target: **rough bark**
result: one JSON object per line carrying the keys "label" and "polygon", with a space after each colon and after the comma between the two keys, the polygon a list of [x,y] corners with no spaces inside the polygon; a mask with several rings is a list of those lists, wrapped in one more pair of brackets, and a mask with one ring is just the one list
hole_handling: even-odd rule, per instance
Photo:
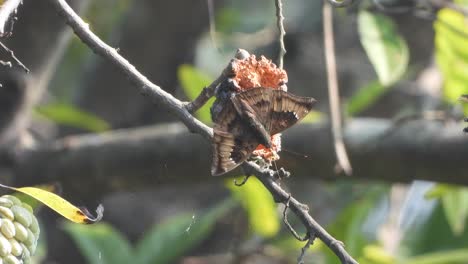
{"label": "rough bark", "polygon": [[[18,184],[28,185],[58,180],[68,186],[79,186],[82,192],[88,186],[107,191],[151,184],[201,182],[221,179],[210,176],[209,170],[211,158],[210,146],[199,136],[190,133],[180,124],[165,125],[105,133],[100,135],[70,136],[52,144],[20,153],[16,169]],[[355,171],[352,178],[395,182],[406,182],[417,179],[464,184],[468,184],[468,164],[464,161],[468,155],[468,137],[460,131],[462,126],[424,120],[416,120],[394,126],[390,121],[382,119],[355,119],[345,126],[345,139]],[[329,127],[324,123],[298,125],[284,133],[282,158],[278,164],[291,171],[294,178],[313,178],[331,180],[351,178],[335,174],[334,169],[335,163]],[[301,153],[304,157],[290,152]]]}

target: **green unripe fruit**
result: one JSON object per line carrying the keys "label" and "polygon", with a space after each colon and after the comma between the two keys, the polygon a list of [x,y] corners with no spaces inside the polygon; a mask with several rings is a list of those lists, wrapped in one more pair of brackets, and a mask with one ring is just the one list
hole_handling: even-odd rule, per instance
{"label": "green unripe fruit", "polygon": [[33,255],[36,249],[40,232],[38,223],[30,206],[22,202],[16,197],[9,195],[0,196],[0,264],[26,264],[31,263],[31,255]]}

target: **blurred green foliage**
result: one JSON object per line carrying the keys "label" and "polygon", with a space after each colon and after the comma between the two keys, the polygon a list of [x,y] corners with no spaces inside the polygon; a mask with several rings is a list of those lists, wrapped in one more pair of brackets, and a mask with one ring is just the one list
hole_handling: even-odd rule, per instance
{"label": "blurred green foliage", "polygon": [[[247,213],[251,230],[255,234],[267,238],[273,237],[279,232],[280,226],[280,222],[277,210],[277,206],[268,190],[263,185],[256,177],[250,177],[248,181],[244,185],[240,186],[235,186],[233,179],[226,179],[226,185],[234,196],[238,199]],[[236,182],[241,182],[245,176],[236,177]]]}
{"label": "blurred green foliage", "polygon": [[[190,65],[180,65],[177,74],[179,82],[185,94],[189,100],[193,100],[201,93],[204,88],[208,86],[213,82],[213,78],[210,77],[194,67]],[[210,108],[214,101],[214,98],[211,98],[207,103],[196,112],[196,117],[206,124],[211,124],[211,119]]]}
{"label": "blurred green foliage", "polygon": [[366,53],[376,72],[380,82],[384,86],[388,86],[392,85],[402,77],[407,68],[409,60],[409,51],[406,42],[397,31],[393,21],[389,18],[383,15],[362,10],[358,13],[358,28],[360,39]]}
{"label": "blurred green foliage", "polygon": [[427,197],[436,198],[440,198],[444,211],[445,215],[453,233],[456,235],[460,235],[464,232],[467,219],[468,219],[468,188],[460,186],[443,184],[437,184],[427,195]]}
{"label": "blurred green foliage", "polygon": [[62,103],[52,103],[45,105],[39,106],[35,108],[35,112],[40,116],[48,119],[56,123],[61,125],[65,125],[93,132],[100,132],[105,131],[110,129],[110,125],[104,120],[92,114],[79,109],[70,104]]}
{"label": "blurred green foliage", "polygon": [[199,217],[194,214],[182,214],[169,218],[163,223],[155,225],[137,244],[134,249],[130,244],[121,234],[110,225],[105,223],[100,223],[92,225],[79,225],[66,222],[64,226],[65,231],[70,235],[87,260],[91,264],[148,264],[152,263],[165,264],[171,264],[186,252],[194,247],[201,241],[207,237],[213,229],[215,223],[238,203],[233,199],[227,199],[208,211],[204,213]]}
{"label": "blurred green foliage", "polygon": [[378,81],[374,81],[365,86],[361,88],[346,102],[346,106],[345,111],[349,116],[352,116],[358,114],[370,106],[389,89],[383,85]]}
{"label": "blurred green foliage", "polygon": [[370,11],[360,10],[358,16],[358,29],[361,42],[366,53],[377,74],[378,80],[370,83],[362,88],[347,101],[346,112],[349,115],[354,115],[361,112],[373,104],[393,86],[396,82],[402,78],[407,69],[409,61],[409,51],[406,42],[398,32],[392,20],[384,15],[368,12]]}
{"label": "blurred green foliage", "polygon": [[[468,49],[466,49],[468,42],[468,29],[466,19],[463,15],[455,11],[448,9],[441,9],[438,14],[438,18],[434,25],[435,31],[435,40],[436,48],[435,53],[438,65],[444,77],[444,86],[443,93],[446,100],[452,104],[463,94],[468,94]],[[468,112],[468,105],[464,105],[466,115]]]}

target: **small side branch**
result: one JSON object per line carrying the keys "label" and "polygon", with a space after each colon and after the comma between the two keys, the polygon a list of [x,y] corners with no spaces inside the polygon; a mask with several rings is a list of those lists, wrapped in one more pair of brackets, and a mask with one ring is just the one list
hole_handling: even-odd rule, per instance
{"label": "small side branch", "polygon": [[332,131],[336,156],[340,167],[348,175],[352,175],[352,168],[345,148],[342,129],[342,121],[339,97],[338,79],[337,74],[333,30],[333,11],[331,6],[326,1],[323,6],[323,23],[324,41],[326,65],[327,71],[328,87],[330,111],[331,115]]}
{"label": "small side branch", "polygon": [[[7,47],[1,42],[0,43],[0,48],[4,50],[7,54],[8,53],[11,59],[12,60],[21,68],[27,73],[29,73],[30,70],[15,56],[14,52]],[[1,64],[4,66],[11,67],[13,66],[11,62],[10,61],[6,61],[0,60],[0,64]]]}
{"label": "small side branch", "polygon": [[301,250],[301,253],[299,257],[298,258],[297,263],[300,264],[304,264],[304,259],[306,251],[308,250],[313,243],[314,238],[312,237],[308,239],[307,242]]}
{"label": "small side branch", "polygon": [[297,240],[301,241],[305,241],[309,239],[310,235],[308,232],[304,237],[300,237],[299,235],[292,226],[289,222],[287,212],[289,208],[289,204],[291,197],[291,195],[289,195],[288,200],[284,203],[285,205],[285,207],[283,211],[283,221],[286,226],[291,233]]}
{"label": "small side branch", "polygon": [[286,52],[284,41],[284,37],[286,33],[284,27],[284,18],[282,8],[282,0],[275,0],[276,12],[277,21],[277,25],[279,32],[279,38],[280,48],[278,58],[278,66],[281,70],[283,67],[283,62],[284,56]]}
{"label": "small side branch", "polygon": [[1,5],[0,10],[0,37],[2,37],[10,35],[12,30],[13,21],[14,17],[20,4],[22,4],[22,0],[7,0]]}
{"label": "small side branch", "polygon": [[319,224],[315,221],[309,213],[307,208],[288,193],[277,183],[274,180],[271,176],[272,173],[270,169],[263,170],[256,164],[252,162],[247,162],[243,164],[243,169],[252,173],[257,176],[257,177],[269,191],[272,195],[275,201],[289,204],[288,208],[298,217],[306,228],[310,239],[311,235],[320,239],[323,243],[329,247],[340,260],[342,264],[358,264],[358,262],[352,258],[352,256],[345,250],[344,245],[341,241],[337,240],[333,237]]}
{"label": "small side branch", "polygon": [[191,102],[186,105],[186,108],[189,113],[193,113],[197,111],[199,109],[213,96],[215,92],[217,87],[224,81],[233,75],[233,70],[232,65],[233,61],[231,61],[228,65],[223,71],[220,76],[207,87],[205,87],[199,95]]}

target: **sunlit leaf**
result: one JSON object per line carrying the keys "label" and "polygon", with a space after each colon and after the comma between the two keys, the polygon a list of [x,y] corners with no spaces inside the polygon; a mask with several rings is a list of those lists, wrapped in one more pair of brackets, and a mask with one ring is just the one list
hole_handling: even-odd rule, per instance
{"label": "sunlit leaf", "polygon": [[445,214],[452,230],[456,235],[460,235],[464,231],[466,222],[468,215],[468,189],[464,187],[453,187],[451,190],[442,196],[442,202]]}
{"label": "sunlit leaf", "polygon": [[161,264],[172,263],[186,251],[191,249],[207,236],[212,230],[216,221],[234,207],[238,203],[233,199],[227,199],[217,206],[204,214],[184,214],[170,218],[164,223],[158,225],[148,232],[144,238],[139,242],[136,249],[134,263],[142,264],[149,263],[156,263]]}
{"label": "sunlit leaf", "polygon": [[[30,196],[26,194],[19,192],[12,194],[16,197],[33,208],[34,209],[44,204],[41,203],[41,202]],[[56,184],[43,184],[45,185],[41,185],[31,186],[48,192],[55,193],[59,193],[60,189],[58,185]]]}
{"label": "sunlit leaf", "polygon": [[366,245],[363,249],[363,255],[359,262],[360,263],[365,264],[363,263],[376,264],[395,264],[396,262],[395,258],[388,253],[380,246],[372,244],[368,244],[370,245]]}
{"label": "sunlit leaf", "polygon": [[401,262],[401,264],[440,264],[457,263],[464,264],[468,259],[468,249],[459,249],[455,250],[447,250],[439,252],[430,253],[414,257]]}
{"label": "sunlit leaf", "polygon": [[363,87],[358,90],[348,101],[346,105],[346,113],[351,116],[359,113],[366,109],[374,103],[381,96],[388,90],[387,87],[383,86],[379,81],[374,81]]}
{"label": "sunlit leaf", "polygon": [[[468,51],[466,48],[468,44],[468,24],[465,17],[460,13],[450,9],[443,9],[438,12],[438,18],[434,24],[435,32],[436,60],[444,78],[444,83],[443,94],[445,99],[452,104],[456,103],[460,95],[468,93]],[[468,114],[468,105],[463,105],[466,114]]]}
{"label": "sunlit leaf", "polygon": [[311,110],[301,121],[301,122],[306,123],[315,123],[321,121],[324,117],[325,114],[323,112]]}
{"label": "sunlit leaf", "polygon": [[90,226],[86,226],[67,223],[63,227],[71,236],[83,255],[87,258],[87,263],[94,264],[122,264],[135,263],[132,254],[132,250],[128,241],[116,230],[111,226],[105,223],[101,223]]}
{"label": "sunlit leaf", "polygon": [[[356,201],[353,202],[347,207],[335,218],[334,222],[327,227],[327,230],[337,239],[341,241],[345,244],[347,252],[356,257],[361,256],[366,245],[371,242],[367,237],[365,237],[362,231],[364,222],[370,212],[374,207],[378,198],[384,193],[385,189],[380,186],[376,186],[373,188],[369,188],[365,196]],[[324,247],[322,250],[325,254],[327,258],[326,264],[340,263],[340,261],[332,251]]]}
{"label": "sunlit leaf", "polygon": [[454,234],[459,235],[465,230],[465,225],[468,218],[468,188],[454,185],[442,184],[437,184],[425,194],[425,198],[439,198],[442,202],[443,207],[445,215],[450,226]]}
{"label": "sunlit leaf", "polygon": [[[248,181],[242,186],[237,186],[233,183],[233,179],[226,179],[226,186],[230,189],[234,196],[238,198],[247,212],[251,229],[257,234],[264,237],[271,237],[277,234],[280,228],[280,223],[276,204],[271,195],[259,180],[255,177],[250,177]],[[237,181],[242,181],[243,176],[237,179]]]}
{"label": "sunlit leaf", "polygon": [[81,110],[69,104],[54,103],[37,107],[36,112],[41,116],[51,120],[57,123],[62,125],[66,125],[90,131],[95,132],[101,132],[110,129],[109,124],[105,121],[94,115]]}
{"label": "sunlit leaf", "polygon": [[58,213],[64,217],[76,223],[85,224],[93,223],[101,219],[103,210],[102,206],[99,206],[97,210],[97,217],[93,217],[86,209],[81,209],[75,206],[66,200],[55,194],[38,188],[32,187],[24,187],[16,188],[0,184],[0,187],[6,188],[12,190],[26,194],[34,198]]}
{"label": "sunlit leaf", "polygon": [[440,183],[435,185],[425,193],[424,197],[427,199],[431,199],[440,198],[446,194],[451,191],[452,186],[450,185],[444,184],[440,184]]}
{"label": "sunlit leaf", "polygon": [[[213,80],[208,76],[204,74],[191,65],[181,65],[178,69],[177,75],[180,83],[185,93],[190,100],[195,99],[201,92],[204,88],[211,84]],[[211,98],[202,108],[198,110],[196,114],[198,118],[202,121],[206,123],[210,123],[211,121],[210,107],[214,101],[214,98]]]}
{"label": "sunlit leaf", "polygon": [[407,45],[405,41],[398,33],[394,24],[391,19],[381,14],[373,13],[364,10],[360,10],[358,17],[358,28],[361,42],[373,66],[382,85],[386,86],[390,86],[400,79],[405,72],[407,68],[409,60],[409,53]]}

